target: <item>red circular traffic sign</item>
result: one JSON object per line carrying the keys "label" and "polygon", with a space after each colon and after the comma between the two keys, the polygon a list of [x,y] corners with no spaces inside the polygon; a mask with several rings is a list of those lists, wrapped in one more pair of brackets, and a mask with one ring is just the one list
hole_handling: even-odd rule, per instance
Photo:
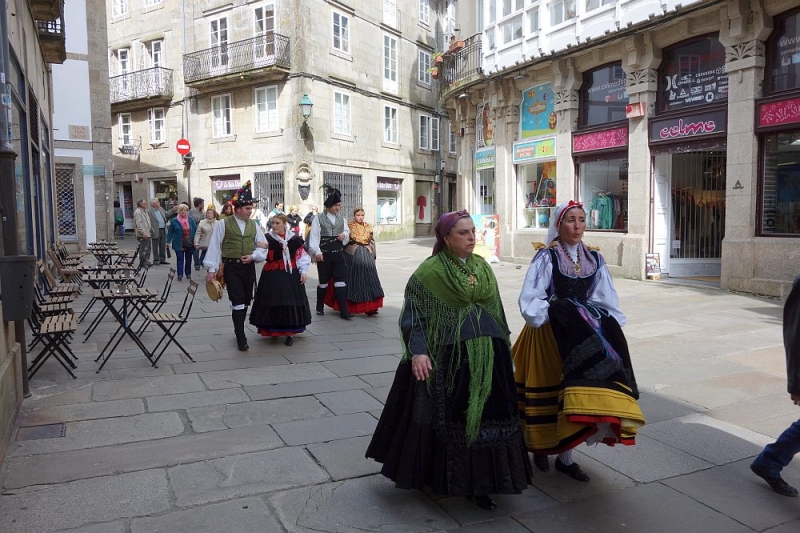
{"label": "red circular traffic sign", "polygon": [[191,145],[187,139],[181,138],[176,144],[176,148],[177,152],[181,155],[188,155],[191,151]]}

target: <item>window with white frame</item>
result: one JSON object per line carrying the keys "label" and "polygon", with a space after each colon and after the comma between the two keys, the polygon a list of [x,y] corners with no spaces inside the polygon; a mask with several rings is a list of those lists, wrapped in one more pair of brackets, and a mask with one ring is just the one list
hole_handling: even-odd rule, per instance
{"label": "window with white frame", "polygon": [[350,53],[349,42],[349,17],[337,12],[333,12],[333,48],[341,52],[349,54]]}
{"label": "window with white frame", "polygon": [[118,116],[119,138],[119,142],[120,146],[128,146],[132,144],[132,124],[131,115],[128,113],[123,113]]}
{"label": "window with white frame", "polygon": [[273,3],[262,6],[258,6],[254,8],[254,37],[256,38],[255,49],[255,59],[261,59],[272,58],[275,54],[275,44],[274,40],[275,24],[275,11]]}
{"label": "window with white frame", "polygon": [[384,142],[394,144],[398,144],[398,121],[397,119],[398,111],[397,107],[386,105],[384,107]]}
{"label": "window with white frame", "polygon": [[449,131],[449,152],[454,155],[457,151],[457,137],[455,129],[453,128],[451,123],[451,127]]}
{"label": "window with white frame", "polygon": [[552,26],[562,23],[575,17],[576,13],[575,8],[575,0],[557,0],[550,3],[550,22]]}
{"label": "window with white frame", "polygon": [[383,19],[384,23],[395,28],[397,20],[397,0],[383,0]]}
{"label": "window with white frame", "polygon": [[163,66],[164,51],[163,50],[163,40],[154,40],[146,43],[146,47],[147,53],[149,60],[149,67],[159,67]]}
{"label": "window with white frame", "polygon": [[423,83],[427,84],[431,84],[431,75],[430,71],[431,65],[431,54],[424,50],[418,50],[418,80]]}
{"label": "window with white frame", "polygon": [[429,0],[419,0],[419,22],[428,25],[429,23],[430,13],[430,9]]}
{"label": "window with white frame", "polygon": [[539,17],[540,5],[538,0],[534,0],[529,8],[527,12],[527,16],[529,28],[529,32],[532,33],[538,32],[540,29],[540,19]]}
{"label": "window with white frame", "polygon": [[255,88],[254,94],[256,113],[256,131],[260,133],[274,131],[278,130],[278,90],[275,85],[270,87]]}
{"label": "window with white frame", "polygon": [[212,69],[223,69],[227,67],[228,63],[228,34],[227,17],[221,17],[209,21],[210,40],[211,48],[211,65]]}
{"label": "window with white frame", "polygon": [[112,0],[112,16],[120,16],[128,13],[128,0]]}
{"label": "window with white frame", "polygon": [[502,17],[506,17],[515,13],[522,10],[524,6],[524,0],[502,0]]}
{"label": "window with white frame", "polygon": [[389,35],[384,35],[383,40],[383,89],[386,91],[396,93],[398,90],[397,69],[398,71],[398,39]]}
{"label": "window with white frame", "polygon": [[438,151],[439,149],[439,118],[428,115],[422,114],[419,121],[419,149]]}
{"label": "window with white frame", "polygon": [[488,0],[488,6],[489,16],[488,23],[493,24],[497,21],[497,0]]}
{"label": "window with white frame", "polygon": [[232,120],[231,97],[229,93],[224,95],[216,96],[211,98],[212,108],[212,137],[218,138],[232,135]]}
{"label": "window with white frame", "polygon": [[499,28],[502,35],[502,44],[508,44],[523,37],[523,15],[519,15],[504,21],[500,23]]}
{"label": "window with white frame", "polygon": [[148,110],[148,112],[150,139],[150,144],[160,144],[164,143],[166,139],[165,122],[165,113],[163,108],[152,108]]}
{"label": "window with white frame", "polygon": [[592,10],[596,9],[602,6],[610,5],[614,4],[616,0],[586,0],[586,11],[588,12]]}
{"label": "window with white frame", "polygon": [[117,74],[126,74],[131,71],[130,50],[127,48],[117,49],[115,54],[116,58]]}
{"label": "window with white frame", "polygon": [[149,7],[163,3],[164,0],[145,0],[144,2],[144,6]]}
{"label": "window with white frame", "polygon": [[350,95],[345,93],[334,91],[334,133],[342,135],[351,135],[351,116]]}

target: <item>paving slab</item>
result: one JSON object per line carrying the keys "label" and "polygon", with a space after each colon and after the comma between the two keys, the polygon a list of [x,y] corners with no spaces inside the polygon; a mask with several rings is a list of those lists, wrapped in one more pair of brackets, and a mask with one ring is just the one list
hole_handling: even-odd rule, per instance
{"label": "paving slab", "polygon": [[[558,505],[558,501],[534,487],[530,487],[519,494],[503,494],[491,495],[497,504],[497,509],[489,512],[480,508],[467,498],[434,498],[438,505],[462,526],[478,525],[478,523],[495,524],[498,520],[509,519],[515,514],[530,511],[546,509]],[[493,531],[502,531],[498,528]]]}
{"label": "paving slab", "polygon": [[362,390],[350,390],[348,391],[342,391],[316,394],[316,397],[323,405],[336,415],[350,414],[360,412],[367,412],[373,410],[378,410],[382,408],[382,403],[366,392]]}
{"label": "paving slab", "polygon": [[639,482],[651,482],[709,468],[714,465],[708,462],[643,435],[637,435],[635,446],[617,446],[611,447],[603,445],[591,446],[580,446],[579,451],[585,455],[598,461]]}
{"label": "paving slab", "polygon": [[380,373],[397,370],[396,369],[400,361],[400,357],[387,355],[364,358],[349,359],[334,361],[329,361],[322,363],[324,366],[336,375],[340,377]]}
{"label": "paving slab", "polygon": [[644,415],[647,427],[652,424],[659,422],[676,418],[702,410],[700,407],[691,404],[678,399],[667,397],[647,391],[640,391],[639,405]]}
{"label": "paving slab", "polygon": [[240,387],[233,389],[220,389],[220,390],[164,395],[144,398],[149,412],[169,411],[194,408],[215,405],[223,405],[246,402],[251,400]]}
{"label": "paving slab", "polygon": [[84,526],[73,529],[63,530],[67,533],[126,533],[126,526],[124,522],[120,521],[115,521],[113,522],[107,522],[100,524]]}
{"label": "paving slab", "polygon": [[650,533],[701,532],[752,533],[751,529],[660,483],[631,488],[539,511],[520,513],[513,516],[520,524],[537,533],[573,533],[577,531],[591,531],[595,533],[617,533],[624,531]]}
{"label": "paving slab", "polygon": [[334,481],[365,476],[375,474],[380,472],[382,464],[364,456],[372,436],[362,436],[353,438],[337,440],[324,443],[308,444],[307,449],[327,472]]}
{"label": "paving slab", "polygon": [[498,519],[493,519],[483,522],[474,523],[466,526],[448,530],[461,533],[530,533],[530,530],[526,528],[512,518],[500,518]]}
{"label": "paving slab", "polygon": [[302,448],[292,447],[241,455],[231,455],[224,458],[173,467],[168,471],[171,488],[176,498],[176,506],[185,507],[250,495],[259,494],[303,486],[323,483],[329,480],[328,476]]}
{"label": "paving slab", "polygon": [[185,431],[184,423],[175,412],[136,415],[136,416],[67,422],[64,437],[50,438],[16,441],[9,447],[8,456],[13,456],[42,454],[108,446],[146,440],[154,440],[177,436]]}
{"label": "paving slab", "polygon": [[261,425],[195,435],[186,435],[153,441],[144,441],[107,447],[39,455],[12,457],[7,458],[2,478],[4,487],[12,489],[34,485],[48,484],[142,470],[216,458],[231,454],[238,454],[271,449],[284,445],[270,426]]}
{"label": "paving slab", "polygon": [[154,367],[150,366],[143,368],[124,368],[113,370],[109,369],[110,378],[116,380],[144,377],[174,375],[175,373],[171,366],[162,361],[159,361],[159,367]]}
{"label": "paving slab", "polygon": [[270,498],[269,502],[284,528],[290,533],[344,533],[373,531],[377,532],[432,533],[458,527],[458,523],[429,498],[419,491],[405,491],[394,488],[394,484],[381,476],[369,476],[356,479],[330,483],[281,493]]}
{"label": "paving slab", "polygon": [[[665,480],[664,484],[745,525],[757,531],[762,531],[792,521],[800,519],[800,507],[796,498],[788,498],[774,493],[765,482],[751,472],[748,466],[753,459],[748,459],[717,468]],[[791,466],[784,470],[781,475],[791,484],[797,487],[800,483],[800,465]]]}
{"label": "paving slab", "polygon": [[81,384],[76,386],[75,382],[62,385],[39,385],[39,381],[35,380],[30,383],[32,396],[24,401],[24,408],[36,409],[49,406],[56,406],[91,402],[92,384]]}
{"label": "paving slab", "polygon": [[312,352],[308,351],[286,354],[287,359],[294,363],[329,361],[344,359],[354,359],[379,355],[398,355],[400,353],[392,344],[385,344],[377,345],[373,348],[351,348],[346,350],[334,349],[328,344],[319,344],[320,349]]}
{"label": "paving slab", "polygon": [[167,532],[171,533],[190,532],[194,533],[207,532],[218,532],[229,531],[233,533],[265,533],[282,531],[280,526],[272,516],[264,501],[258,498],[241,498],[222,503],[205,505],[197,508],[172,512],[156,517],[141,518],[133,519],[131,523],[131,533],[158,533]]}
{"label": "paving slab", "polygon": [[16,494],[5,492],[0,501],[0,531],[19,533],[43,533],[63,530],[97,522],[105,522],[127,517],[158,513],[170,508],[166,471],[159,469],[77,481],[43,489]]}
{"label": "paving slab", "polygon": [[775,392],[777,387],[785,387],[786,379],[758,372],[751,371],[724,375],[691,383],[687,383],[664,388],[660,392],[709,409],[769,395]]}
{"label": "paving slab", "polygon": [[301,381],[297,382],[259,385],[247,387],[243,389],[252,400],[262,400],[310,395],[320,393],[360,389],[367,387],[367,383],[359,378],[353,377]]}
{"label": "paving slab", "polygon": [[378,387],[391,386],[394,380],[395,374],[394,370],[391,372],[387,372],[375,374],[368,374],[360,377],[372,387]]}
{"label": "paving slab", "polygon": [[139,399],[130,399],[105,402],[83,403],[63,405],[55,405],[45,406],[34,409],[26,402],[18,415],[17,423],[18,427],[34,426],[73,421],[137,415],[145,412],[144,403]]}
{"label": "paving slab", "polygon": [[577,482],[554,468],[554,458],[550,456],[550,471],[544,474],[533,465],[533,487],[556,501],[563,503],[590,498],[610,492],[629,488],[637,485],[635,480],[609,466],[582,453],[585,447],[578,447],[572,457],[590,477],[590,483]]}
{"label": "paving slab", "polygon": [[366,413],[357,413],[348,415],[336,416],[313,420],[279,423],[272,426],[284,442],[290,446],[332,441],[334,440],[369,435],[373,433],[377,423],[374,417]]}
{"label": "paving slab", "polygon": [[183,364],[173,366],[174,372],[178,374],[209,372],[223,370],[232,370],[246,368],[266,367],[289,364],[289,362],[284,356],[273,354],[260,356],[240,357],[233,356],[229,358],[200,361],[193,363],[190,362]]}
{"label": "paving slab", "polygon": [[318,363],[283,365],[264,368],[255,368],[201,373],[203,381],[210,390],[268,384],[285,383],[338,377],[337,375]]}
{"label": "paving slab", "polygon": [[332,412],[312,396],[262,401],[197,408],[188,410],[187,415],[195,432],[209,431],[217,429],[226,429],[263,424],[270,424],[298,420],[309,420],[329,416]]}
{"label": "paving slab", "polygon": [[705,411],[704,414],[729,423],[748,428],[759,433],[775,438],[798,418],[797,406],[794,405],[786,391],[782,391],[778,393],[712,409]]}
{"label": "paving slab", "polygon": [[206,390],[205,386],[197,375],[172,375],[118,380],[98,383],[93,386],[93,401],[106,401],[120,399],[144,397]]}
{"label": "paving slab", "polygon": [[722,465],[757,455],[765,445],[772,440],[768,437],[699,413],[693,413],[682,417],[644,426],[639,435],[644,435],[716,465]]}

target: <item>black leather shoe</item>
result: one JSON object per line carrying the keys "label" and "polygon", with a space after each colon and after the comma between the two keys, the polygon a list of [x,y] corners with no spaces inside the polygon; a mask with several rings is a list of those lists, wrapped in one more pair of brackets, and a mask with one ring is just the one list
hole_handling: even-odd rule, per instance
{"label": "black leather shoe", "polygon": [[476,495],[471,498],[477,506],[485,510],[493,510],[497,508],[497,504],[492,498],[487,495]]}
{"label": "black leather shoe", "polygon": [[790,485],[779,475],[774,477],[770,475],[766,470],[759,466],[751,464],[750,469],[758,476],[768,483],[772,490],[779,494],[790,497],[798,497],[798,493],[797,489]]}
{"label": "black leather shoe", "polygon": [[324,310],[316,310],[316,314],[320,316],[323,316],[324,314]]}
{"label": "black leather shoe", "polygon": [[560,472],[564,473],[574,479],[581,482],[586,482],[590,481],[590,477],[583,472],[578,464],[574,462],[570,465],[565,465],[557,458],[555,462],[555,469]]}
{"label": "black leather shoe", "polygon": [[249,350],[249,346],[247,342],[246,338],[244,339],[237,339],[237,343],[239,351],[245,351]]}
{"label": "black leather shoe", "polygon": [[291,336],[287,336],[285,340],[285,345],[288,346],[292,346],[293,344],[293,337]]}
{"label": "black leather shoe", "polygon": [[354,315],[350,313],[341,313],[341,318],[347,320],[352,320],[352,319]]}
{"label": "black leather shoe", "polygon": [[543,454],[533,454],[533,462],[536,467],[542,472],[549,472],[550,468],[549,463],[548,456]]}

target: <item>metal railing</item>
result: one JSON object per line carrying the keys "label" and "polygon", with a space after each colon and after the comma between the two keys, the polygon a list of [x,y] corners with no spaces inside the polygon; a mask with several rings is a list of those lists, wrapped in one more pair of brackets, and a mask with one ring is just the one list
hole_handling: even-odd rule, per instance
{"label": "metal railing", "polygon": [[226,44],[187,54],[183,56],[184,79],[187,84],[230,74],[238,74],[256,69],[268,67],[290,68],[289,43],[289,38],[283,35],[272,32],[267,34],[244,40]]}
{"label": "metal railing", "polygon": [[155,67],[111,77],[109,80],[110,92],[110,103],[113,104],[154,97],[172,98],[173,92],[173,70],[161,67]]}
{"label": "metal railing", "polygon": [[482,59],[482,43],[480,33],[465,39],[465,47],[452,54],[445,54],[443,60],[439,77],[441,95],[443,96],[458,87],[483,78]]}
{"label": "metal railing", "polygon": [[63,17],[59,16],[57,19],[50,21],[37,20],[36,22],[39,35],[56,38],[59,37],[64,38],[64,30]]}

